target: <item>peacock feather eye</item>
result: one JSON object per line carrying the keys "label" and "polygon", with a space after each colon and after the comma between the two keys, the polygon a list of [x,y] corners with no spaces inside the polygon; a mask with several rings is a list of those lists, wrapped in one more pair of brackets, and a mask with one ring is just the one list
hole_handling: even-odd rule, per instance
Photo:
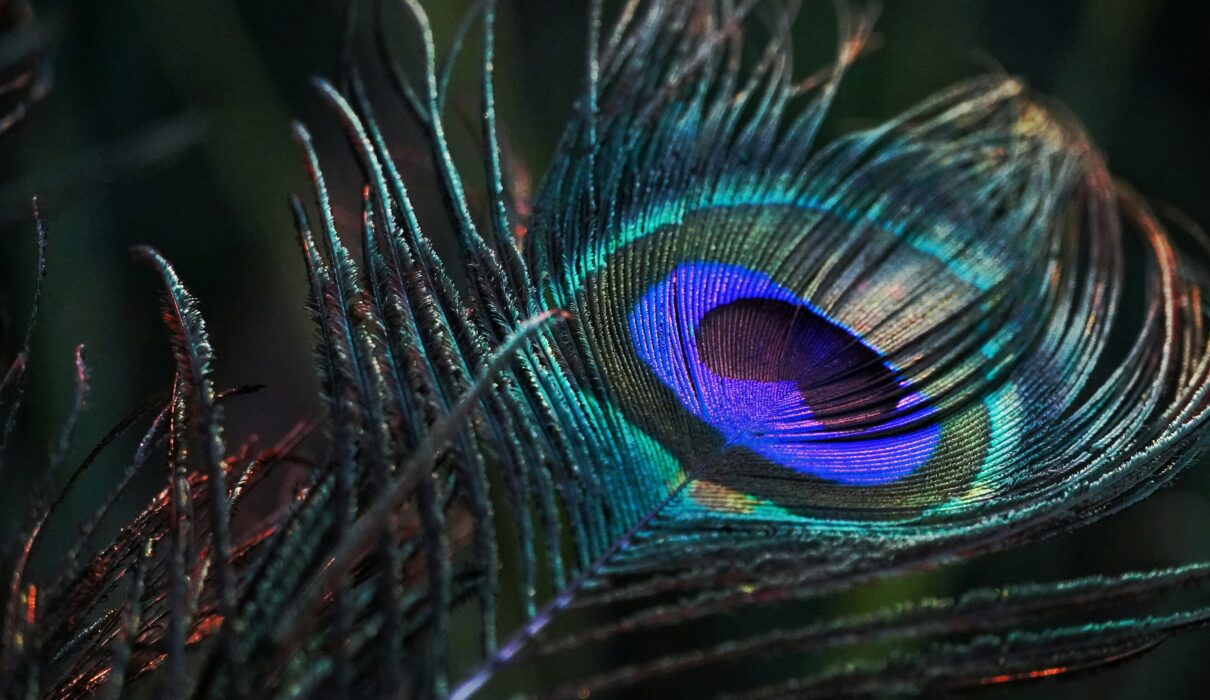
{"label": "peacock feather eye", "polygon": [[[537,267],[555,271],[547,290],[551,303],[575,310],[587,360],[597,368],[610,408],[641,444],[657,444],[655,462],[675,464],[686,489],[677,499],[687,517],[797,522],[819,530],[847,529],[850,521],[912,523],[924,517],[967,518],[1011,505],[1015,488],[1030,481],[1038,453],[1027,433],[1072,410],[1088,374],[1063,372],[1062,360],[1091,364],[1105,345],[1101,331],[1074,338],[1069,326],[1112,315],[1121,274],[1102,249],[1119,245],[1093,211],[1111,197],[1102,165],[1079,129],[1041,110],[1016,80],[988,78],[928,100],[884,126],[846,135],[812,153],[810,109],[782,135],[752,117],[759,138],[730,140],[723,135],[750,105],[692,99],[639,130],[633,113],[604,111],[597,127],[601,160],[568,162],[572,177],[549,188],[553,197],[538,202],[555,213],[529,237]],[[598,219],[584,218],[584,198],[599,197]],[[604,193],[585,189],[595,178]],[[626,95],[629,84],[610,87]]]}
{"label": "peacock feather eye", "polygon": [[741,267],[705,262],[680,264],[642,295],[628,317],[629,336],[639,358],[674,395],[683,408],[718,432],[726,448],[745,448],[757,457],[802,474],[852,486],[875,486],[894,483],[914,473],[937,450],[939,435],[935,424],[904,429],[914,418],[927,421],[926,396],[912,388],[880,351],[867,345],[861,337],[766,276]]}
{"label": "peacock feather eye", "polygon": [[[624,230],[602,247],[614,250],[590,272],[578,293],[590,344],[598,351],[609,394],[634,428],[656,439],[686,467],[706,474],[688,495],[704,508],[750,516],[758,503],[767,511],[799,515],[844,513],[858,518],[906,516],[962,496],[972,487],[991,435],[987,408],[979,401],[947,414],[932,394],[938,385],[912,353],[912,344],[981,290],[932,252],[940,242],[924,238],[906,241],[875,222],[862,222],[805,204],[775,202],[769,205],[748,203],[701,208],[645,232]],[[862,238],[848,264],[870,261],[859,276],[836,266],[836,237],[845,230]],[[929,304],[916,303],[922,293],[933,297]]]}

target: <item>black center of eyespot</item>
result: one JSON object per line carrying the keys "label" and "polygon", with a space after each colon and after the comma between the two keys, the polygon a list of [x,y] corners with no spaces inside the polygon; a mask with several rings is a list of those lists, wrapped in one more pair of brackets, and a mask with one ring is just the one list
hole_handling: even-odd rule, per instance
{"label": "black center of eyespot", "polygon": [[763,382],[795,382],[803,401],[815,420],[830,428],[856,428],[878,422],[895,409],[903,395],[900,378],[882,359],[879,353],[865,345],[854,335],[807,306],[773,299],[745,298],[715,307],[703,316],[696,329],[697,350],[702,363],[719,376]]}

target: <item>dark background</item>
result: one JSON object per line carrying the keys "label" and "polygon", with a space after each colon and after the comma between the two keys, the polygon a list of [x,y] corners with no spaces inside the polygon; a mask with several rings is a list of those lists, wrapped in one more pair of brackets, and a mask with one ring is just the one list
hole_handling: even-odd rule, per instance
{"label": "dark background", "polygon": [[[52,236],[49,283],[35,340],[30,407],[19,424],[20,438],[0,494],[6,517],[41,468],[71,399],[74,344],[87,344],[94,388],[74,455],[82,455],[126,410],[171,379],[169,348],[158,315],[155,276],[129,256],[129,246],[147,242],[163,251],[200,299],[218,352],[217,376],[223,386],[265,381],[265,392],[231,404],[228,429],[234,440],[255,432],[271,439],[318,410],[305,302],[305,278],[285,201],[289,192],[303,187],[302,168],[287,129],[291,118],[303,118],[316,133],[335,188],[340,221],[353,222],[359,183],[340,145],[339,127],[308,85],[313,74],[332,75],[340,50],[344,3],[300,0],[117,0],[71,3],[42,0],[35,7],[55,35],[53,91],[16,131],[0,139],[0,306],[10,316],[10,331],[0,338],[0,366],[8,366],[30,298],[35,247],[28,198],[39,193]],[[1204,225],[1210,221],[1210,4],[1195,0],[999,0],[891,0],[878,26],[885,45],[854,67],[829,125],[830,132],[875,123],[961,77],[998,68],[1022,76],[1033,88],[1066,104],[1085,123],[1118,175],[1154,201],[1173,205]],[[1079,533],[981,561],[978,566],[921,577],[871,593],[860,603],[912,592],[949,592],[979,583],[1043,579],[1210,559],[1210,465],[1200,465],[1146,503]],[[581,83],[586,19],[583,3],[567,0],[502,0],[497,89],[508,136],[535,173],[541,174]],[[1197,634],[1169,643],[1143,660],[1088,680],[1048,684],[1008,692],[1025,696],[1193,697],[1210,676],[1204,661],[1210,635]],[[380,112],[426,221],[438,237],[442,228],[423,156],[395,104],[370,72]],[[803,76],[829,57],[835,38],[830,3],[809,1],[794,29]],[[457,113],[474,114],[473,54],[456,77],[451,124],[464,167],[474,169],[472,129]],[[118,450],[88,477],[72,507],[79,512],[129,455]],[[428,2],[440,41],[450,33],[467,2]],[[359,51],[362,63],[373,63],[372,47]]]}

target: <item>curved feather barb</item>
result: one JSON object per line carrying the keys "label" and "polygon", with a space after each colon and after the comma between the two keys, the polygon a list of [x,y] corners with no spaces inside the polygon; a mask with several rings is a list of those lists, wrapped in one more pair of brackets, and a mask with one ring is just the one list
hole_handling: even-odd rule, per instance
{"label": "curved feather barb", "polygon": [[[651,695],[701,675],[720,696],[803,697],[922,692],[1052,677],[1132,657],[1208,620],[1210,607],[1148,614],[1153,598],[1210,582],[1210,564],[992,588],[836,614],[820,603],[859,587],[1067,532],[1139,502],[1205,453],[1210,367],[1202,296],[1209,281],[1202,238],[1173,236],[1134,194],[1114,181],[1080,125],[1040,103],[1017,79],[991,74],[950,87],[882,125],[823,141],[820,129],[847,70],[870,40],[874,15],[841,7],[835,63],[801,78],[781,29],[755,59],[742,44],[750,14],[769,11],[786,27],[796,3],[630,0],[607,26],[602,2],[591,4],[585,93],[532,202],[514,208],[498,131],[492,74],[494,2],[477,3],[441,60],[420,2],[379,3],[377,24],[405,21],[424,57],[418,73],[398,62],[383,31],[378,45],[398,96],[425,136],[460,257],[443,261],[418,220],[408,187],[377,125],[374,103],[355,68],[339,84],[316,81],[360,164],[363,213],[359,231],[339,231],[320,157],[305,126],[294,126],[313,193],[292,200],[316,330],[315,354],[326,410],[307,480],[278,512],[257,523],[234,519],[248,494],[293,459],[315,424],[304,424],[271,448],[227,448],[220,404],[234,393],[215,390],[212,351],[194,299],[162,256],[140,249],[164,282],[176,369],[171,394],[150,398],[76,469],[142,416],[155,414],[125,476],[85,530],[86,541],[133,475],[162,452],[168,486],[94,556],[74,547],[57,579],[34,584],[22,568],[48,510],[34,509],[11,569],[0,667],[4,693],[53,697],[118,696],[142,682],[176,697],[445,697]],[[474,212],[443,125],[451,65],[478,30],[487,211]],[[26,352],[0,383],[0,401],[16,403]]]}

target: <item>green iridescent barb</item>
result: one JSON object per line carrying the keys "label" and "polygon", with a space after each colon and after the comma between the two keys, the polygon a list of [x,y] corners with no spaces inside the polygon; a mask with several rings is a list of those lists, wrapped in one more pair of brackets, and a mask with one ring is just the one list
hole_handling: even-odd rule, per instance
{"label": "green iridescent barb", "polygon": [[[839,614],[820,604],[853,589],[1069,531],[1132,505],[1166,484],[1206,451],[1210,356],[1202,297],[1209,286],[1202,237],[1170,235],[1139,199],[1115,181],[1079,125],[1040,104],[1018,80],[994,74],[960,83],[881,125],[823,142],[820,128],[847,70],[869,41],[875,15],[841,6],[836,61],[805,79],[794,72],[787,33],[796,3],[714,0],[629,0],[607,26],[601,1],[591,4],[586,89],[533,201],[517,206],[503,159],[492,86],[494,2],[477,3],[442,60],[418,0],[379,3],[379,27],[403,18],[422,49],[420,80],[412,81],[383,32],[377,39],[398,96],[424,136],[460,257],[443,261],[425,232],[357,69],[316,89],[343,126],[363,177],[363,214],[360,232],[338,230],[321,161],[306,127],[293,128],[314,190],[292,202],[307,277],[325,414],[261,452],[228,448],[221,405],[241,390],[218,392],[212,378],[213,353],[196,302],[168,262],[150,248],[137,251],[162,276],[177,372],[170,391],[137,410],[103,442],[154,414],[127,472],[53,576],[35,582],[24,567],[58,501],[44,488],[4,560],[9,582],[0,650],[0,689],[6,696],[68,698],[146,693],[185,697],[352,697],[649,696],[723,667],[717,695],[800,697],[924,692],[1062,675],[1136,655],[1207,620],[1210,608],[1139,614],[1140,605],[1168,592],[1210,583],[1210,564],[988,589]],[[474,212],[444,129],[450,66],[479,28],[485,209]],[[308,484],[278,512],[252,525],[232,524],[247,496],[293,459],[316,425],[322,425]],[[168,487],[98,553],[84,548],[115,499],[150,459],[167,463]],[[6,439],[22,395],[26,351],[0,383]],[[759,56],[744,51],[745,30],[755,12],[771,13],[772,36]]]}

